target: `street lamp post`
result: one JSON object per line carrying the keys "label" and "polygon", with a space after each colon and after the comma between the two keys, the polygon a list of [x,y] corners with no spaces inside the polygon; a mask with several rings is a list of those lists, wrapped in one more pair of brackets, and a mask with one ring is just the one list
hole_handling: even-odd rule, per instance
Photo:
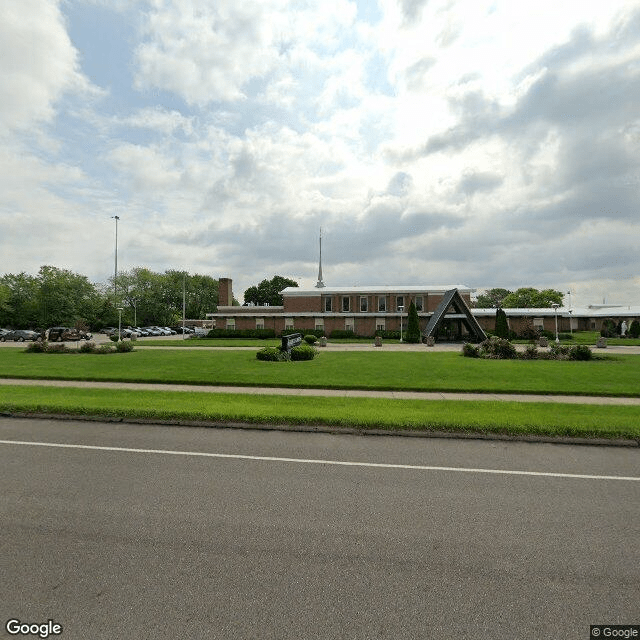
{"label": "street lamp post", "polygon": [[403,318],[402,314],[404,309],[404,306],[400,305],[399,307],[398,305],[398,310],[400,313],[400,341],[402,344],[403,340],[403,336],[402,338],[403,330]]}
{"label": "street lamp post", "polygon": [[114,305],[117,305],[117,283],[118,261],[118,226],[119,216],[112,216],[112,218],[115,219],[115,258],[114,281]]}
{"label": "street lamp post", "polygon": [[552,303],[552,307],[554,308],[555,314],[555,331],[556,337],[555,339],[556,343],[559,343],[558,328],[558,310],[559,304],[557,303]]}
{"label": "street lamp post", "polygon": [[118,327],[118,341],[122,341],[121,327],[121,323],[123,307],[118,307],[117,309],[119,314]]}

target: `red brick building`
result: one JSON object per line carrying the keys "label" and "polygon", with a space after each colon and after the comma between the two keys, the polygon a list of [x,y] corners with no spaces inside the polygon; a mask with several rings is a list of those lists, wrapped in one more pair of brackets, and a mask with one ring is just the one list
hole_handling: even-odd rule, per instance
{"label": "red brick building", "polygon": [[[406,328],[409,305],[413,301],[417,308],[422,332],[447,290],[457,289],[467,305],[471,307],[471,294],[475,290],[463,285],[419,286],[318,287],[310,290],[290,287],[283,291],[283,306],[233,306],[232,279],[222,277],[219,282],[219,304],[217,312],[206,314],[215,327],[223,329],[273,329],[277,335],[287,331],[319,330],[329,337],[334,330],[351,330],[358,336],[373,336],[377,330],[400,331],[401,321]],[[557,323],[559,332],[582,331],[598,331],[608,318],[619,324],[624,319],[628,327],[634,319],[640,319],[640,307],[623,305],[592,305],[583,308],[505,309],[510,329],[518,333],[529,326],[554,332]],[[495,327],[495,309],[470,309],[483,330],[493,331]]]}
{"label": "red brick building", "polygon": [[216,313],[206,314],[219,329],[274,329],[277,335],[292,330],[303,332],[307,330],[323,331],[328,337],[334,330],[350,330],[361,336],[373,336],[377,330],[388,331],[399,331],[402,323],[406,328],[409,305],[413,302],[418,312],[421,331],[425,328],[429,318],[440,302],[445,292],[456,288],[469,306],[472,290],[464,285],[424,286],[323,287],[308,290],[290,287],[283,290],[283,306],[230,306],[233,299],[231,279],[221,277],[219,289],[219,305]]}

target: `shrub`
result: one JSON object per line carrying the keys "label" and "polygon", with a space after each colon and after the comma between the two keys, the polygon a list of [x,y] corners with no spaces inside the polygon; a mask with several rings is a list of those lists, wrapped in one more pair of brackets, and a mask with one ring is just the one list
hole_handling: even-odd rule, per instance
{"label": "shrub", "polygon": [[67,353],[71,351],[63,344],[49,344],[46,349],[47,354],[48,353]]}
{"label": "shrub", "polygon": [[593,355],[591,349],[586,345],[575,345],[570,347],[569,358],[572,360],[578,360],[582,361],[591,360]]}
{"label": "shrub", "polygon": [[316,349],[311,346],[306,344],[302,344],[291,349],[291,361],[303,361],[312,360],[318,352]]}
{"label": "shrub", "polygon": [[355,338],[355,333],[351,330],[335,330],[331,332],[330,337],[332,339],[348,339]]}
{"label": "shrub", "polygon": [[563,340],[565,341],[569,340],[573,340],[574,338],[573,334],[569,333],[559,333],[558,336],[559,340]]}
{"label": "shrub", "polygon": [[540,336],[540,331],[534,326],[531,318],[525,318],[521,329],[519,335],[518,333],[518,338],[524,340],[537,341]]}
{"label": "shrub", "polygon": [[406,343],[416,343],[420,342],[421,335],[420,330],[418,313],[415,305],[412,300],[409,307],[406,337]]}
{"label": "shrub", "polygon": [[469,343],[465,343],[463,346],[462,353],[464,357],[478,358],[480,354],[479,351],[479,347]]}
{"label": "shrub", "polygon": [[110,353],[114,352],[113,348],[109,345],[107,344],[103,344],[97,349],[97,353],[104,354]]}
{"label": "shrub", "polygon": [[400,332],[398,331],[380,330],[376,330],[375,335],[387,340],[399,340],[400,336]]}
{"label": "shrub", "polygon": [[128,342],[120,341],[116,343],[116,351],[122,353],[128,352],[132,352],[134,350],[134,346],[132,342]]}
{"label": "shrub", "polygon": [[550,346],[549,352],[554,359],[560,360],[569,359],[571,347],[565,345],[561,345],[554,343]]}
{"label": "shrub", "polygon": [[495,335],[501,338],[508,338],[509,334],[509,329],[506,314],[502,308],[498,308],[496,311],[495,324]]}
{"label": "shrub", "polygon": [[286,361],[290,359],[289,355],[286,351],[282,351],[276,347],[266,347],[259,350],[256,354],[256,359],[263,361],[270,361],[275,362]]}
{"label": "shrub", "polygon": [[85,353],[95,353],[96,351],[96,346],[94,342],[84,342],[80,347],[80,352]]}
{"label": "shrub", "polygon": [[318,339],[315,335],[311,334],[308,334],[304,336],[304,340],[307,344],[312,345],[316,343]]}
{"label": "shrub", "polygon": [[486,340],[480,344],[480,353],[482,357],[500,359],[514,359],[518,356],[514,345],[506,339],[495,336]]}
{"label": "shrub", "polygon": [[636,338],[640,337],[640,323],[638,320],[634,320],[631,324],[628,332],[631,337]]}
{"label": "shrub", "polygon": [[518,356],[522,359],[529,360],[539,359],[539,352],[535,344],[530,344],[525,347],[525,350]]}
{"label": "shrub", "polygon": [[114,342],[119,342],[120,340],[118,333],[116,333],[114,334],[109,336],[109,339]]}
{"label": "shrub", "polygon": [[603,322],[600,333],[602,337],[610,338],[615,336],[617,327],[615,323],[611,319],[607,319],[607,320]]}
{"label": "shrub", "polygon": [[37,353],[43,353],[47,351],[48,346],[48,342],[44,341],[34,341],[29,344],[26,349],[26,352]]}

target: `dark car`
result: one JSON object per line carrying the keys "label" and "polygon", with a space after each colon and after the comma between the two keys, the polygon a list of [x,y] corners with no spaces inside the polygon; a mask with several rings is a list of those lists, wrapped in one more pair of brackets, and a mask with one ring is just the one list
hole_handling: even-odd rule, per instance
{"label": "dark car", "polygon": [[6,333],[0,336],[0,341],[4,342],[12,340],[21,342],[28,341],[36,341],[41,339],[41,335],[39,332],[28,330],[14,330]]}

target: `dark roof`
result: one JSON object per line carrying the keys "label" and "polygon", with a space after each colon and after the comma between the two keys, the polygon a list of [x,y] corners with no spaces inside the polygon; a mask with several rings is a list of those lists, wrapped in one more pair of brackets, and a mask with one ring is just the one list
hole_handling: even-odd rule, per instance
{"label": "dark roof", "polygon": [[445,292],[441,301],[431,317],[423,334],[423,339],[435,335],[438,328],[446,316],[447,312],[453,307],[453,313],[466,316],[462,320],[470,334],[474,336],[478,342],[485,340],[487,336],[473,315],[457,289],[452,289]]}

